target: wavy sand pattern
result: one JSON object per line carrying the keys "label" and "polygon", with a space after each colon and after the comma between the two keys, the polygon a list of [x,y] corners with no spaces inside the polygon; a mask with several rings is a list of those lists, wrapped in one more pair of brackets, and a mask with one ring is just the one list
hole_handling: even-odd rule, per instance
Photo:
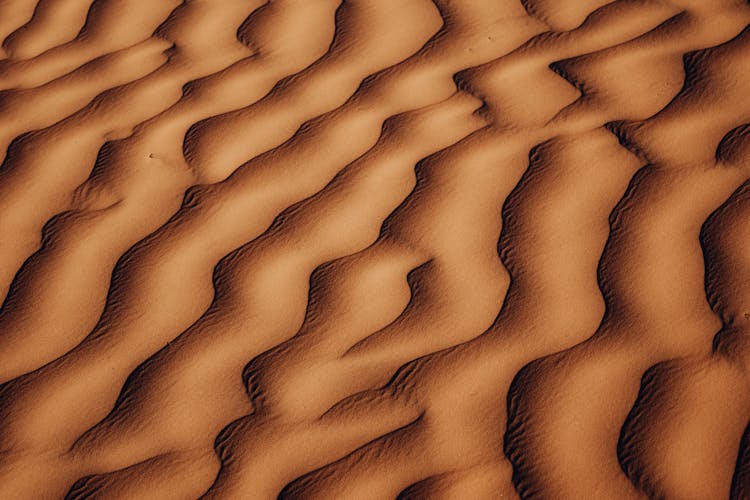
{"label": "wavy sand pattern", "polygon": [[750,498],[750,2],[736,0],[0,0],[0,296],[0,498],[487,499]]}

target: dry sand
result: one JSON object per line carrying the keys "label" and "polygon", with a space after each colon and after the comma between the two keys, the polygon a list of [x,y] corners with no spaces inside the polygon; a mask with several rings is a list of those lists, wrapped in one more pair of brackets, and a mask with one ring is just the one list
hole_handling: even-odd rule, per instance
{"label": "dry sand", "polygon": [[0,0],[0,296],[0,498],[235,499],[493,499],[750,498],[750,3],[739,0]]}

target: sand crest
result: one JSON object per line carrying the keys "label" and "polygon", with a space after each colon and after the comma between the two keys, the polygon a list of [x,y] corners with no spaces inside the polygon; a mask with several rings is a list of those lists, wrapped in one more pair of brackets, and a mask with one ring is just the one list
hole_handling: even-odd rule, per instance
{"label": "sand crest", "polygon": [[750,2],[732,0],[0,0],[0,499],[273,499],[703,499],[750,497]]}

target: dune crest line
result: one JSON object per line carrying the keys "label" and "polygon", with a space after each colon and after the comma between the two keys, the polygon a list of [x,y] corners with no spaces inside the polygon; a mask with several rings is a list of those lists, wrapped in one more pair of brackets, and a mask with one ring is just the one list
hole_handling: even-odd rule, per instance
{"label": "dune crest line", "polygon": [[731,0],[0,0],[0,498],[417,499],[747,498],[750,494],[750,274],[750,2]]}

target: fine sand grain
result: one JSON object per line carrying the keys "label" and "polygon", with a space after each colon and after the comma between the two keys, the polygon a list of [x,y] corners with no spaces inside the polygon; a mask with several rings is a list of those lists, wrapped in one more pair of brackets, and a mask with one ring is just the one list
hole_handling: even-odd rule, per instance
{"label": "fine sand grain", "polygon": [[750,1],[728,0],[0,0],[0,499],[456,499],[533,498],[537,499],[750,499]]}

